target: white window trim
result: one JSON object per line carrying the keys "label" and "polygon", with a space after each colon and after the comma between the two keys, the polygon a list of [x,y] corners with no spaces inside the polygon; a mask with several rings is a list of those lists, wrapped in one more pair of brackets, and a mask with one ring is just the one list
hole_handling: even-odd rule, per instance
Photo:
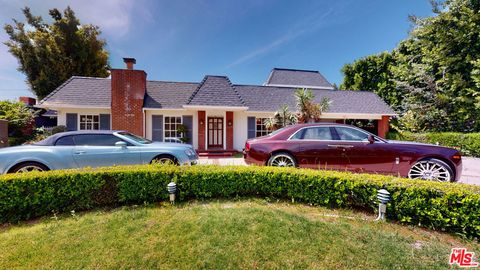
{"label": "white window trim", "polygon": [[[183,125],[183,116],[173,115],[175,116],[168,115],[164,115],[163,118],[163,142],[165,142],[166,134],[166,120],[164,120],[168,117],[173,117],[178,118],[179,116],[180,120],[180,124]],[[171,136],[168,137],[171,138]],[[174,137],[177,138],[179,137]]]}
{"label": "white window trim", "polygon": [[[77,114],[77,130],[100,130],[100,114]],[[98,116],[98,124],[99,128],[97,129],[80,129],[81,123],[81,116]],[[111,123],[110,124],[111,126]]]}
{"label": "white window trim", "polygon": [[[268,117],[256,117],[255,115],[255,137],[260,137],[258,136],[257,136],[257,132],[259,132],[259,130],[257,128],[257,119],[262,119],[262,126],[265,126],[263,122],[266,119],[268,119]],[[262,136],[265,136],[271,133],[273,131],[267,131],[269,130],[265,128],[265,129],[263,130],[268,132],[264,135],[260,135]]]}

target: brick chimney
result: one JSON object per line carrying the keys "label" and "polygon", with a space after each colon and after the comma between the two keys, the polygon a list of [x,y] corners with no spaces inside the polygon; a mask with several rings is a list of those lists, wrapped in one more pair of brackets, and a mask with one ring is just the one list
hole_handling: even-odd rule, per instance
{"label": "brick chimney", "polygon": [[21,96],[20,98],[19,96],[19,101],[23,103],[28,106],[32,106],[36,105],[36,99],[31,97]]}
{"label": "brick chimney", "polygon": [[144,126],[143,109],[144,98],[146,91],[146,78],[147,74],[142,70],[134,70],[133,67],[136,62],[135,58],[123,58],[126,65],[127,69],[111,69],[111,108],[112,130],[125,130],[140,136],[144,136],[143,131]]}

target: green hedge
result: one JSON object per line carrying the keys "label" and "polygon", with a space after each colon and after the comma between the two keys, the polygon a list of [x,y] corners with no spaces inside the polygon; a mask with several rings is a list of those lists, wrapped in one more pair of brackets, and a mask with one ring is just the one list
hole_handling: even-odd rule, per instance
{"label": "green hedge", "polygon": [[417,133],[403,132],[399,133],[395,132],[390,132],[387,137],[388,139],[399,140],[414,141],[418,142],[434,144],[438,144],[443,146],[452,147],[457,149],[464,155],[469,156],[480,157],[480,133],[459,133],[451,132],[429,133]]}
{"label": "green hedge", "polygon": [[480,235],[480,187],[461,184],[431,182],[396,178],[388,176],[357,174],[339,172],[263,167],[226,167],[204,166],[183,167],[152,165],[148,166],[118,167],[79,171],[53,171],[42,173],[29,173],[0,176],[0,223],[14,222],[59,212],[90,209],[100,206],[110,206],[147,203],[167,200],[168,196],[165,186],[171,181],[177,182],[179,190],[178,200],[256,196],[286,199],[316,205],[331,207],[360,208],[372,211],[377,210],[376,193],[377,189],[384,187],[392,193],[393,200],[388,206],[388,217],[401,222],[456,233],[477,239]]}

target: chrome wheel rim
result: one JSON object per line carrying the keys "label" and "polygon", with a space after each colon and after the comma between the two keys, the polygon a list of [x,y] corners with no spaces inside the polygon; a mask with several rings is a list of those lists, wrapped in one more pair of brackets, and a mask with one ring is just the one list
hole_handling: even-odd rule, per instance
{"label": "chrome wheel rim", "polygon": [[156,159],[156,162],[160,164],[173,164],[174,162],[169,158],[158,158],[160,159]]}
{"label": "chrome wheel rim", "polygon": [[419,161],[413,165],[408,174],[408,178],[414,179],[431,180],[443,182],[449,182],[451,178],[451,174],[447,168],[440,164],[435,162],[429,161]]}
{"label": "chrome wheel rim", "polygon": [[271,166],[282,167],[294,167],[295,165],[295,164],[292,158],[286,155],[275,155],[271,160],[269,165]]}
{"label": "chrome wheel rim", "polygon": [[17,170],[17,173],[22,173],[34,171],[44,171],[41,167],[34,165],[27,165],[29,166],[25,166]]}

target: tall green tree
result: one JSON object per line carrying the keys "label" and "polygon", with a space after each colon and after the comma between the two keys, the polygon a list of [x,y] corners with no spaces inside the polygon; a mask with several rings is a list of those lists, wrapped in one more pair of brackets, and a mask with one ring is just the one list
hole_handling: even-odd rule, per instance
{"label": "tall green tree", "polygon": [[71,8],[67,7],[62,13],[56,9],[50,9],[49,14],[53,20],[52,24],[45,23],[41,16],[34,16],[27,6],[22,10],[25,15],[26,23],[13,19],[13,24],[6,24],[4,28],[10,39],[5,42],[11,54],[16,57],[20,65],[18,70],[25,74],[29,85],[38,98],[42,99],[73,75],[83,76],[104,77],[109,76],[108,53],[105,48],[106,41],[98,37],[101,33],[98,27],[90,24],[82,25]]}
{"label": "tall green tree", "polygon": [[392,68],[395,64],[395,56],[388,52],[381,52],[383,53],[368,56],[354,61],[353,63],[344,65],[341,70],[344,76],[340,89],[345,90],[361,90],[372,91],[376,93],[391,106],[395,107],[400,105],[403,97],[403,93],[397,89],[392,71]]}
{"label": "tall green tree", "polygon": [[[393,58],[387,69],[366,68],[363,66],[374,66],[376,56],[366,58],[358,63],[363,65],[348,64],[344,69],[345,78],[342,88],[355,88],[360,86],[367,90],[378,91],[379,95],[396,108],[402,116],[401,122],[405,128],[414,131],[480,131],[480,0],[445,0],[443,1],[432,1],[432,8],[434,16],[424,18],[410,17],[413,26],[408,38],[400,42],[398,46],[390,54]],[[383,78],[385,73],[389,87],[383,89],[400,94],[401,102],[395,103],[382,93],[381,85],[377,85],[377,89],[367,89],[371,81],[375,88],[375,78]]]}

